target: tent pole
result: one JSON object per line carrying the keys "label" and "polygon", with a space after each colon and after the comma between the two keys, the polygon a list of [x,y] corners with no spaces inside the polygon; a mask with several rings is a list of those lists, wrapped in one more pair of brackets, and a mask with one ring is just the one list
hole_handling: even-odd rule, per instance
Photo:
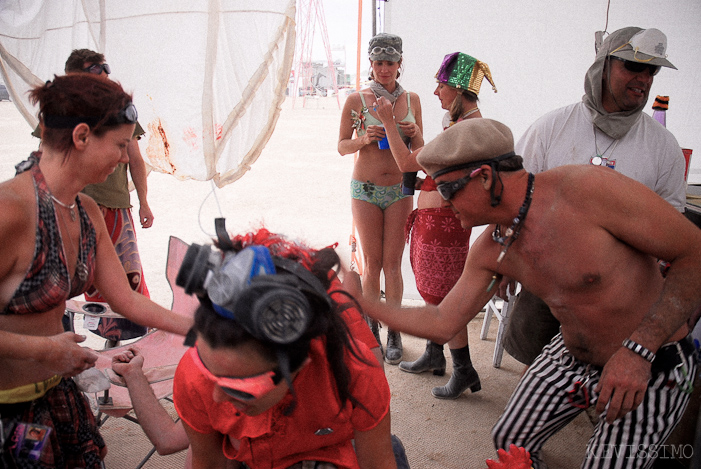
{"label": "tent pole", "polygon": [[[360,75],[362,28],[362,0],[358,0],[358,14],[357,45],[356,74],[356,78],[355,87],[356,91],[360,92]],[[350,237],[349,243],[351,246],[351,268],[355,267],[359,274],[362,276],[363,268],[362,257],[357,255],[358,245],[356,238],[356,227],[354,219],[352,219],[352,231]],[[358,152],[356,152],[354,156],[354,162],[357,162]]]}

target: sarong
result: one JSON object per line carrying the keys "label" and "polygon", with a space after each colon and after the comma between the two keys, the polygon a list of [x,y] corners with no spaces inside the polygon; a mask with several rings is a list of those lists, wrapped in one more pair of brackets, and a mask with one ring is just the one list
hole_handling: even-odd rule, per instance
{"label": "sarong", "polygon": [[462,228],[458,219],[450,208],[443,208],[415,209],[408,218],[405,230],[407,242],[410,238],[410,260],[416,280],[417,289],[424,300],[430,304],[439,304],[445,296],[453,287],[462,273],[469,248],[469,243],[471,231]]}
{"label": "sarong", "polygon": [[[139,254],[131,210],[127,208],[118,208],[114,209],[100,206],[112,242],[125,271],[131,288],[149,298],[149,292],[143,277],[143,271]],[[109,340],[126,340],[142,336],[147,332],[147,328],[126,319],[116,318],[101,318],[97,330],[91,331]],[[95,287],[91,287],[85,294],[86,301],[105,302],[103,298]]]}

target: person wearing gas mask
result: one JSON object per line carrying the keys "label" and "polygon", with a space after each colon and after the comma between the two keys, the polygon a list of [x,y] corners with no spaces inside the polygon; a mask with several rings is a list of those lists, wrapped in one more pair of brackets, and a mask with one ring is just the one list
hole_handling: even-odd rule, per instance
{"label": "person wearing gas mask", "polygon": [[[189,293],[196,293],[201,303],[195,315],[195,343],[179,363],[174,380],[174,403],[190,441],[193,467],[350,468],[384,468],[409,467],[400,441],[390,434],[389,387],[383,372],[369,346],[373,346],[374,337],[356,309],[353,301],[342,289],[333,269],[339,265],[338,257],[331,247],[316,251],[263,230],[256,233],[218,241],[222,251],[192,244],[184,260],[176,282]],[[393,446],[400,456],[395,462]]]}

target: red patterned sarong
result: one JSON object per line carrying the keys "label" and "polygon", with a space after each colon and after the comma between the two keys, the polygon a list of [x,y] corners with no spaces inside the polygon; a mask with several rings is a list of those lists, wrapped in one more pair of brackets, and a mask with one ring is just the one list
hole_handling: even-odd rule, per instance
{"label": "red patterned sarong", "polygon": [[[126,273],[131,288],[147,297],[150,297],[148,289],[143,278],[143,271],[138,250],[132,215],[129,208],[119,208],[113,209],[100,206],[111,240]],[[111,340],[126,340],[142,336],[147,332],[147,328],[125,319],[109,318],[101,318],[98,329],[92,332]],[[105,301],[95,287],[91,287],[85,294],[86,301],[104,302]]]}
{"label": "red patterned sarong", "polygon": [[471,231],[462,228],[458,219],[450,208],[440,208],[417,209],[412,212],[407,221],[405,232],[407,241],[411,238],[410,249],[410,260],[416,280],[417,289],[425,301],[430,304],[439,304],[445,296],[455,284],[462,273],[469,248],[469,243]]}

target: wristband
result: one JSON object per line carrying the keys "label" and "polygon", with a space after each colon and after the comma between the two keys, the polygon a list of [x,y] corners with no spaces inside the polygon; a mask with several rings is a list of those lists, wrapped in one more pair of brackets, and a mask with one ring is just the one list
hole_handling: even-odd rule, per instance
{"label": "wristband", "polygon": [[651,363],[655,360],[656,356],[653,352],[636,342],[629,339],[625,339],[622,344],[625,347],[640,356],[646,360]]}

